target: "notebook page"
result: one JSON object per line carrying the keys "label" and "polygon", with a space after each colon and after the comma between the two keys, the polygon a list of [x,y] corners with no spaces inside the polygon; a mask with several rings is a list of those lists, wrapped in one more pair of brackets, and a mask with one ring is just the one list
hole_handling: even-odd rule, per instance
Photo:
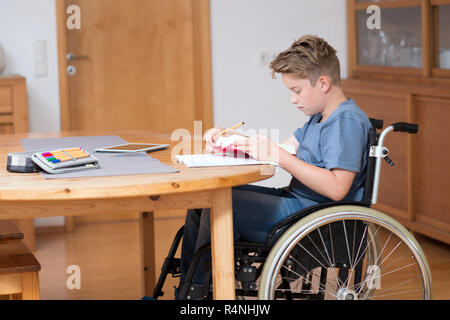
{"label": "notebook page", "polygon": [[190,155],[176,155],[175,157],[179,163],[183,163],[189,167],[205,167],[224,166],[247,165],[269,164],[276,165],[276,163],[268,161],[260,161],[253,159],[249,159],[238,157],[227,156],[210,154],[192,154]]}

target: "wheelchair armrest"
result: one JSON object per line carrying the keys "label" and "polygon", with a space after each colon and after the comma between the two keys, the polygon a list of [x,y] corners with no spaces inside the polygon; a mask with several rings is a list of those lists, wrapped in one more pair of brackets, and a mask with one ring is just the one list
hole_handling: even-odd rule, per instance
{"label": "wheelchair armrest", "polygon": [[296,212],[278,223],[270,229],[268,236],[266,240],[266,247],[271,248],[275,243],[287,229],[300,219],[316,211],[330,207],[337,206],[343,206],[354,205],[359,206],[370,207],[370,202],[352,201],[334,201],[330,202],[322,203],[315,205],[311,206]]}

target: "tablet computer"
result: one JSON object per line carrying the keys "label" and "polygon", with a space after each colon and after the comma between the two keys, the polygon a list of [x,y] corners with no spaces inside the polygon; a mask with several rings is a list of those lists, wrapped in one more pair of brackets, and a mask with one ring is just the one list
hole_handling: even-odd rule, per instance
{"label": "tablet computer", "polygon": [[135,143],[128,143],[124,144],[109,146],[101,148],[95,149],[96,152],[140,152],[144,151],[146,152],[160,150],[169,148],[170,144],[155,144]]}

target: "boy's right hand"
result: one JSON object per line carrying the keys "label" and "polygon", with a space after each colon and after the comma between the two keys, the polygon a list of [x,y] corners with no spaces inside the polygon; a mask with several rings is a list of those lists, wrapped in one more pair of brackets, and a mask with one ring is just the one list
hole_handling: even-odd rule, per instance
{"label": "boy's right hand", "polygon": [[215,147],[215,143],[218,137],[216,135],[220,132],[224,130],[224,128],[220,127],[215,127],[206,131],[204,135],[203,139],[206,143],[206,150],[210,152],[214,151]]}

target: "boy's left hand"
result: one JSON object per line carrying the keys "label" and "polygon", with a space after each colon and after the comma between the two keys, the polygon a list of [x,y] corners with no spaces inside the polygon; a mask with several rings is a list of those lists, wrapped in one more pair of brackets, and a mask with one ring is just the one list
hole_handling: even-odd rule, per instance
{"label": "boy's left hand", "polygon": [[246,153],[256,160],[265,161],[273,161],[278,163],[279,157],[279,151],[280,147],[270,139],[268,137],[261,135],[256,135],[250,138],[236,140],[231,147]]}

